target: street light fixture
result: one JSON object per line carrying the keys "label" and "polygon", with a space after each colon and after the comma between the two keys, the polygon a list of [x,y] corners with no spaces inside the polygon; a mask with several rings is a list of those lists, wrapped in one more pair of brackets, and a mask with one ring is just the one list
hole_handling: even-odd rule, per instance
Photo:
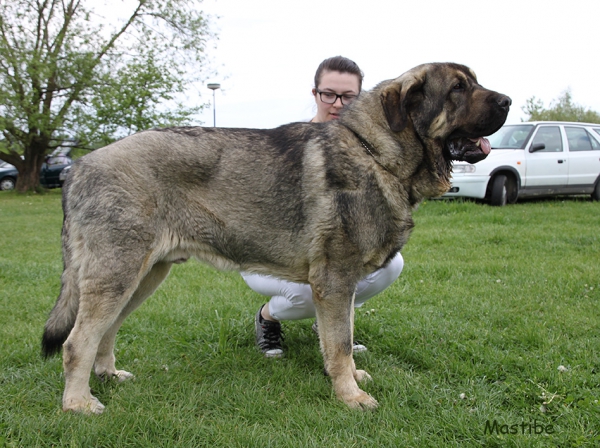
{"label": "street light fixture", "polygon": [[210,83],[206,85],[208,86],[207,87],[213,91],[213,127],[216,127],[216,102],[215,91],[220,88],[220,84],[218,83]]}

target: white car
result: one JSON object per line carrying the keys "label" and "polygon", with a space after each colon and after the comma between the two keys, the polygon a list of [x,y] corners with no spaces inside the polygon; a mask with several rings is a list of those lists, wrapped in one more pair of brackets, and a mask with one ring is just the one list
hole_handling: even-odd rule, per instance
{"label": "white car", "polygon": [[600,200],[600,124],[568,122],[524,122],[504,126],[489,138],[492,149],[487,158],[475,164],[457,162],[453,163],[452,188],[444,197],[468,197],[488,200],[491,204],[500,206],[516,202],[517,198],[539,196],[591,194],[593,199]]}

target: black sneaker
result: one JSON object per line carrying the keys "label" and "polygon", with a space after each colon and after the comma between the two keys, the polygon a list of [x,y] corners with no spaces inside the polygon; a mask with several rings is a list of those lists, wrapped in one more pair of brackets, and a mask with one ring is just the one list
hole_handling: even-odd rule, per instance
{"label": "black sneaker", "polygon": [[269,321],[262,318],[261,313],[263,307],[261,306],[255,317],[256,344],[266,357],[273,358],[279,358],[283,356],[282,342],[283,338],[281,329],[281,325],[279,322]]}
{"label": "black sneaker", "polygon": [[[357,341],[353,341],[353,352],[356,353],[363,352],[367,351],[367,347],[359,342]],[[316,319],[312,326],[312,330],[318,335],[318,325]]]}

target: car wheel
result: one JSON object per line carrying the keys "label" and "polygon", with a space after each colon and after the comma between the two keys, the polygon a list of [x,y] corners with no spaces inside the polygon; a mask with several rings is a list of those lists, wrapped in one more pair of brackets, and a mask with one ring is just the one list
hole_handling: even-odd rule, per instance
{"label": "car wheel", "polygon": [[516,178],[511,175],[506,175],[506,181],[505,185],[507,194],[507,204],[516,204],[518,197],[518,184]]}
{"label": "car wheel", "polygon": [[507,175],[500,174],[495,176],[492,180],[490,199],[491,205],[496,206],[503,206],[507,204],[508,193],[507,186]]}
{"label": "car wheel", "polygon": [[592,194],[591,195],[592,199],[596,201],[600,201],[600,181],[599,179]]}
{"label": "car wheel", "polygon": [[13,190],[15,187],[15,179],[14,179],[10,177],[7,177],[0,180],[0,190],[2,191],[9,190]]}

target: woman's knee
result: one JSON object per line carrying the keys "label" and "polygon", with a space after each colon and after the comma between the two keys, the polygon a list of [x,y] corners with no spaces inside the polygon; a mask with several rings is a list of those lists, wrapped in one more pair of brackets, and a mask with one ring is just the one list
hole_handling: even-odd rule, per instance
{"label": "woman's knee", "polygon": [[303,284],[297,284],[291,283],[284,288],[282,296],[272,297],[269,303],[269,309],[272,316],[279,320],[297,320],[314,317],[316,313],[312,297],[312,291],[309,285]]}
{"label": "woman's knee", "polygon": [[357,287],[357,292],[355,300],[355,306],[361,306],[365,301],[381,292],[390,286],[400,275],[403,269],[404,263],[402,255],[398,252],[386,266],[376,271],[360,281]]}
{"label": "woman's knee", "polygon": [[316,310],[312,301],[298,302],[293,303],[280,297],[273,297],[269,302],[269,309],[271,316],[272,316],[279,321],[286,320],[298,320],[310,318],[314,318],[316,314]]}

